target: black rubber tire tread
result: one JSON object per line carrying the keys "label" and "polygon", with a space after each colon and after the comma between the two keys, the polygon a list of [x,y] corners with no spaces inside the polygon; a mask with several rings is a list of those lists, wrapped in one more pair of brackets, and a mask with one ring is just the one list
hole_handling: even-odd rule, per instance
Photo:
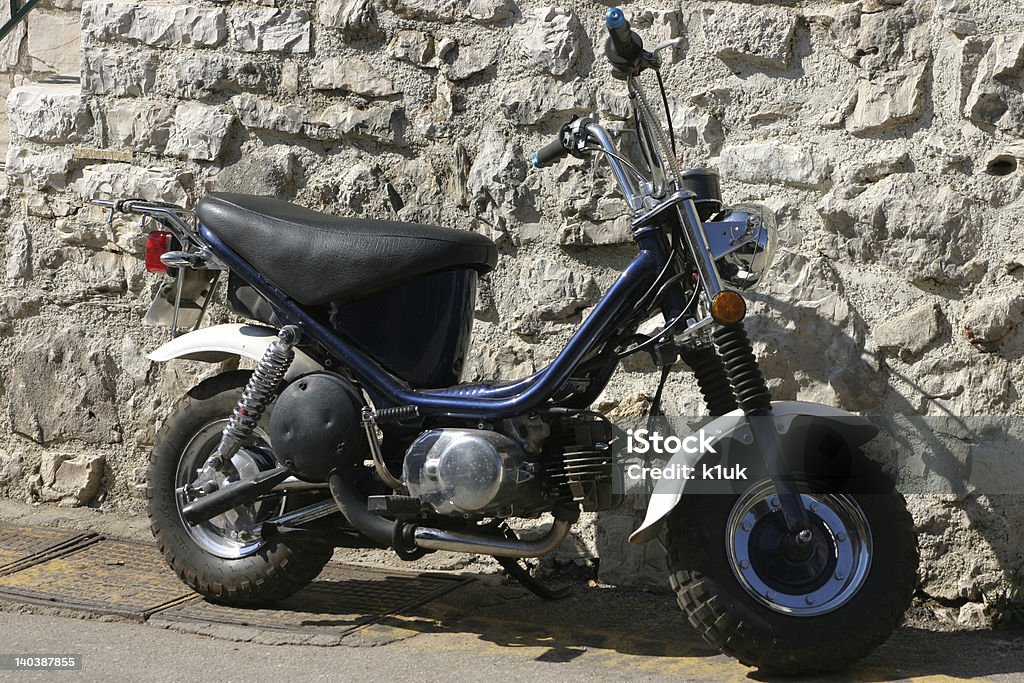
{"label": "black rubber tire tread", "polygon": [[[685,615],[705,641],[745,664],[770,674],[809,675],[841,670],[879,647],[898,626],[913,597],[917,581],[918,551],[913,521],[902,495],[893,489],[887,477],[888,492],[851,493],[865,513],[873,538],[873,556],[869,573],[859,592],[836,610],[816,617],[796,617],[778,613],[757,602],[740,584],[730,569],[724,544],[726,519],[738,496],[724,494],[684,495],[667,520],[667,541],[670,584]],[[858,450],[854,456],[868,460]]]}
{"label": "black rubber tire tread", "polygon": [[312,582],[331,558],[331,551],[304,544],[294,547],[280,541],[269,541],[255,554],[240,559],[223,559],[207,553],[191,539],[178,512],[174,493],[176,468],[184,448],[197,431],[210,422],[230,415],[250,375],[251,371],[233,371],[214,376],[200,383],[178,402],[160,431],[150,458],[147,493],[151,530],[161,552],[170,566],[185,584],[212,601],[233,606],[252,606],[269,604],[288,597]]}

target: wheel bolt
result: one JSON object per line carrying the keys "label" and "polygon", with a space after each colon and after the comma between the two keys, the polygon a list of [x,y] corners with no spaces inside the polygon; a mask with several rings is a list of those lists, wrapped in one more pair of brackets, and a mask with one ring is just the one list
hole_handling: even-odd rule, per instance
{"label": "wheel bolt", "polygon": [[780,507],[781,504],[777,496],[772,496],[770,499],[770,503],[771,507],[775,508]]}
{"label": "wheel bolt", "polygon": [[837,533],[836,537],[838,541],[843,542],[847,540],[847,536],[844,532],[841,532]]}
{"label": "wheel bolt", "polygon": [[842,580],[845,578],[845,574],[841,571],[837,571],[835,574],[835,579],[838,580]]}
{"label": "wheel bolt", "polygon": [[740,561],[740,565],[741,569],[745,569],[743,570],[749,569],[750,565],[749,561],[745,560],[741,560],[743,561]]}
{"label": "wheel bolt", "polygon": [[812,595],[807,595],[805,599],[805,600],[808,605],[812,605],[815,604],[815,597]]}
{"label": "wheel bolt", "polygon": [[745,520],[742,524],[742,529],[745,531],[749,532],[752,528],[752,524],[749,520]]}
{"label": "wheel bolt", "polygon": [[810,506],[810,510],[813,512],[817,512],[820,507],[819,503],[816,502],[812,502]]}
{"label": "wheel bolt", "polygon": [[765,595],[770,600],[774,600],[776,596],[776,594],[774,590],[768,590]]}

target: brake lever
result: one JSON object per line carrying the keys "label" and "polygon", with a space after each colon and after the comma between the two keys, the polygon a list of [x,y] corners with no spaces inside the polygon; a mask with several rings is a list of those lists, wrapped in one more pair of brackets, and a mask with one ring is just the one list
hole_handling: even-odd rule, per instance
{"label": "brake lever", "polygon": [[676,38],[666,40],[659,43],[652,48],[649,52],[652,54],[656,54],[665,49],[681,46],[685,44],[685,38],[681,36]]}

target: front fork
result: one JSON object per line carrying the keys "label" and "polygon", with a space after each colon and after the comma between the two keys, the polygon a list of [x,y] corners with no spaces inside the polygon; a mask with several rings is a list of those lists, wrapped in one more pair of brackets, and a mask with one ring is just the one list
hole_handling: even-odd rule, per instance
{"label": "front fork", "polygon": [[[713,355],[710,349],[691,351],[690,360],[683,358],[691,367],[711,411],[741,408],[747,417],[755,443],[760,452],[768,474],[779,499],[787,529],[794,534],[798,542],[809,542],[812,538],[807,511],[804,507],[791,470],[783,456],[782,446],[772,418],[771,397],[743,324],[739,323],[720,327],[712,336],[718,353]],[[725,381],[730,385],[735,402],[731,403],[725,396]]]}
{"label": "front fork", "polygon": [[[713,415],[720,409],[723,413],[740,407],[748,419],[754,440],[779,499],[787,528],[802,544],[812,539],[808,516],[788,465],[783,457],[782,446],[772,418],[771,396],[744,328],[741,321],[720,327],[713,335],[717,355],[707,348],[683,352],[682,358],[693,370],[706,402]],[[710,300],[724,290],[694,202],[689,199],[676,204],[677,217],[688,249],[693,256],[699,281]]]}

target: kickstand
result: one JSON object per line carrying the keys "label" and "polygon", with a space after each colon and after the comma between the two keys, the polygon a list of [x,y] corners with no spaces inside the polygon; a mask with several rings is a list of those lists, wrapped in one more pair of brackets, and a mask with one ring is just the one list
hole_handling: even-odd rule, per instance
{"label": "kickstand", "polygon": [[[503,557],[493,557],[512,578],[516,579],[521,585],[542,599],[552,601],[562,599],[570,596],[572,592],[572,586],[566,586],[560,589],[553,589],[546,586],[531,575],[528,566],[524,566],[525,562],[521,564],[519,558]],[[493,527],[507,539],[517,539],[517,533],[504,522],[500,522]]]}
{"label": "kickstand", "polygon": [[567,598],[572,594],[572,586],[568,586],[558,589],[549,588],[532,576],[527,568],[520,564],[519,559],[504,557],[495,557],[495,559],[511,577],[515,579],[524,587],[542,599],[552,601]]}

